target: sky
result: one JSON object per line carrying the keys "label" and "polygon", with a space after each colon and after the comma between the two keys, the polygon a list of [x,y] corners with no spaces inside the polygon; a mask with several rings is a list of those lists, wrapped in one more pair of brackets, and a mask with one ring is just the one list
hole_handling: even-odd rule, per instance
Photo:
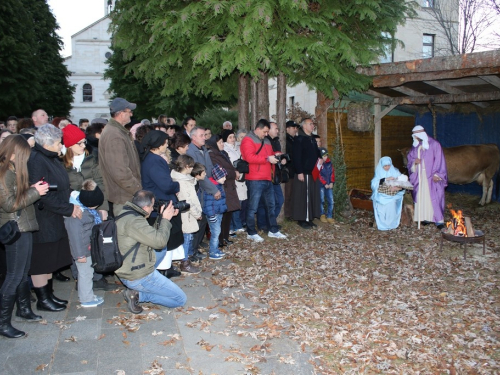
{"label": "sky", "polygon": [[104,6],[105,0],[47,0],[53,14],[55,15],[57,22],[60,27],[58,33],[64,41],[64,48],[61,53],[63,57],[71,56],[71,36],[104,16]]}

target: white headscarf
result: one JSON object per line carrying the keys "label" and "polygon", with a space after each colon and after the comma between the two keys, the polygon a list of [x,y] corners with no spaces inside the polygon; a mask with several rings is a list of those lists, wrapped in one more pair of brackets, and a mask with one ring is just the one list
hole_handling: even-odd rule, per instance
{"label": "white headscarf", "polygon": [[[426,150],[428,150],[429,149],[428,136],[425,131],[425,129],[420,125],[416,125],[412,130],[413,146],[417,148],[419,144],[419,140],[420,138],[422,141],[422,148]],[[419,139],[416,137],[418,136]]]}

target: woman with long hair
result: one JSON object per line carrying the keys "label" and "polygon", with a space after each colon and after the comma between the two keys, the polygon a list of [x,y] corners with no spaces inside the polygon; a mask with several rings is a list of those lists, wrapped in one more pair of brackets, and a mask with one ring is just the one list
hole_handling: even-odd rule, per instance
{"label": "woman with long hair", "polygon": [[17,338],[25,336],[25,332],[18,330],[11,325],[11,317],[14,305],[17,301],[17,310],[16,315],[28,321],[40,321],[41,317],[33,313],[31,306],[30,284],[28,277],[31,262],[32,248],[32,232],[38,230],[33,203],[39,200],[41,196],[46,194],[49,188],[48,184],[39,181],[29,187],[29,181],[27,165],[31,150],[23,135],[13,135],[4,140],[0,147],[0,227],[12,220],[16,221],[19,228],[20,236],[15,242],[5,244],[7,269],[6,278],[0,290],[0,335],[10,338]]}

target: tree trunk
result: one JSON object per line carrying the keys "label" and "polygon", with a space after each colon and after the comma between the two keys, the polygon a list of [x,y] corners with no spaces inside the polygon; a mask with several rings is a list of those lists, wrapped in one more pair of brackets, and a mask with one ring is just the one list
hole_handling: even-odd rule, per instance
{"label": "tree trunk", "polygon": [[322,147],[328,148],[327,127],[328,127],[327,118],[327,112],[330,107],[334,102],[334,100],[328,98],[321,92],[317,90],[317,103],[315,111],[315,114],[317,126],[317,134],[321,137]]}
{"label": "tree trunk", "polygon": [[249,109],[248,76],[246,75],[240,75],[238,82],[238,128],[241,129],[246,129],[246,130],[250,129],[249,116]]}
{"label": "tree trunk", "polygon": [[[277,122],[279,130],[279,134],[281,149],[285,154],[290,150],[286,150],[286,78],[284,74],[280,73],[277,78]],[[284,204],[277,219],[280,224],[284,218]],[[285,193],[285,184],[281,184],[281,187],[284,197]]]}
{"label": "tree trunk", "polygon": [[251,109],[251,122],[249,130],[253,129],[257,123],[259,118],[258,117],[258,90],[257,85],[258,87],[257,81],[256,81],[252,78],[250,83],[251,89],[251,99],[250,103]]}
{"label": "tree trunk", "polygon": [[258,107],[258,117],[257,121],[263,118],[269,120],[269,95],[268,76],[269,75],[265,72],[260,71],[260,77],[258,83],[258,99],[257,103]]}

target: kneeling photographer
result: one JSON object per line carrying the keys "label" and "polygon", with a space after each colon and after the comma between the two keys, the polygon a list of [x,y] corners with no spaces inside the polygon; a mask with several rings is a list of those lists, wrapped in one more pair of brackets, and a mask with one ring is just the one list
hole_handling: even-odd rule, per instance
{"label": "kneeling photographer", "polygon": [[[131,312],[136,314],[142,312],[142,308],[138,303],[143,302],[150,302],[172,308],[183,306],[186,301],[186,295],[179,287],[159,272],[156,267],[165,255],[165,251],[155,251],[155,249],[164,249],[169,241],[172,225],[170,220],[177,215],[179,211],[175,209],[173,203],[169,202],[168,206],[162,205],[155,212],[155,196],[151,191],[141,190],[134,194],[132,202],[127,202],[118,216],[122,216],[116,222],[119,249],[124,258],[123,264],[115,273],[127,288],[123,293],[125,299]],[[148,219],[153,211],[162,217],[157,222],[157,228],[149,224]]]}

